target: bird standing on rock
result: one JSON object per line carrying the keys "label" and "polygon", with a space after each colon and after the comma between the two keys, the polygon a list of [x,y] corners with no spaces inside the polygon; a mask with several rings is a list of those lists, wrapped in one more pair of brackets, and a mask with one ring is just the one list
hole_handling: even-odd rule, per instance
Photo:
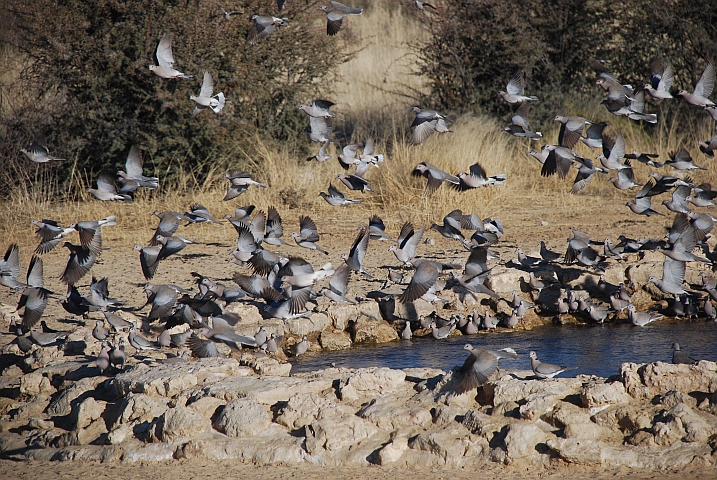
{"label": "bird standing on rock", "polygon": [[531,367],[535,375],[541,379],[552,378],[561,373],[567,370],[571,370],[571,367],[564,366],[560,366],[542,362],[538,360],[536,352],[530,350],[529,355],[531,362]]}

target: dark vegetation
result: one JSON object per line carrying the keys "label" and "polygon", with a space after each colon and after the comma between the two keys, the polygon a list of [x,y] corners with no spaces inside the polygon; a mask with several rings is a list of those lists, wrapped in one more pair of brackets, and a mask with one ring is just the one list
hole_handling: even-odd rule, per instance
{"label": "dark vegetation", "polygon": [[[432,84],[431,99],[435,106],[459,112],[480,111],[506,114],[510,108],[497,95],[517,69],[526,71],[526,93],[541,98],[532,106],[531,117],[536,123],[541,119],[552,119],[556,113],[577,114],[576,109],[602,95],[594,83],[596,77],[588,65],[588,58],[603,60],[614,75],[624,83],[637,87],[649,82],[651,58],[657,57],[671,61],[674,68],[676,88],[691,91],[709,61],[717,61],[717,11],[714,0],[629,0],[622,2],[603,0],[460,0],[442,3],[441,14],[422,16],[423,22],[433,35],[433,41],[421,50],[422,72]],[[659,106],[667,109],[661,117],[670,117],[678,110],[697,115],[705,113],[687,107],[678,100]],[[657,109],[653,102],[647,109]]]}
{"label": "dark vegetation", "polygon": [[[254,153],[256,131],[269,143],[299,138],[307,120],[297,107],[323,91],[336,67],[349,57],[336,48],[340,41],[324,35],[325,24],[315,2],[289,2],[280,14],[274,1],[244,0],[232,3],[233,9],[243,12],[228,21],[221,14],[219,6],[230,7],[217,1],[187,2],[183,0],[33,0],[9,0],[1,11],[0,55],[19,73],[11,85],[3,84],[0,136],[4,137],[0,153],[9,167],[3,176],[0,191],[6,192],[36,169],[18,150],[29,144],[36,131],[45,131],[51,154],[69,160],[50,166],[66,183],[80,171],[91,180],[100,169],[114,170],[123,164],[131,144],[138,144],[143,152],[146,167],[167,178],[180,169],[193,172],[198,179],[209,168],[227,168],[217,162],[228,162],[237,167]],[[159,78],[148,70],[163,32],[174,35],[173,52],[178,70],[195,76],[191,80]],[[207,111],[192,119],[193,104],[188,95],[198,94],[205,69],[211,72],[215,81],[215,93],[223,90],[228,102],[220,116]],[[289,17],[291,25],[279,28],[264,41],[252,46],[246,40],[252,13]]]}
{"label": "dark vegetation", "polygon": [[[0,8],[0,55],[7,72],[0,74],[0,152],[6,167],[0,175],[0,194],[6,195],[21,184],[27,191],[53,180],[53,192],[79,179],[88,184],[102,168],[114,171],[123,164],[131,143],[141,146],[147,171],[167,179],[183,171],[200,181],[210,169],[241,168],[244,161],[257,157],[256,137],[270,146],[284,145],[299,157],[313,149],[300,133],[308,123],[298,104],[330,93],[335,68],[351,56],[352,38],[347,31],[334,38],[326,37],[324,16],[316,8],[324,2],[291,0],[280,13],[274,1],[237,0],[230,7],[243,12],[227,22],[219,13],[220,1],[152,0],[8,0]],[[673,63],[676,87],[691,91],[709,60],[717,60],[717,11],[713,0],[628,0],[620,3],[603,0],[447,0],[437,3],[439,11],[416,15],[433,36],[427,45],[418,45],[420,74],[429,80],[431,92],[420,104],[448,113],[482,112],[505,116],[512,110],[497,95],[517,68],[526,71],[527,93],[540,97],[529,114],[535,130],[550,122],[555,114],[580,114],[599,103],[601,96],[587,59],[602,59],[619,79],[636,87],[648,82],[650,60],[657,56]],[[679,118],[679,129],[690,129],[707,115],[678,100],[648,104],[647,110],[659,114],[658,128],[673,131],[672,120]],[[147,70],[162,33],[172,33],[177,70],[196,76],[190,80],[163,80]],[[193,119],[189,95],[199,90],[204,69],[212,73],[217,91],[224,91],[228,104],[219,116],[207,110]],[[46,133],[51,154],[68,160],[39,170],[19,153],[38,130]],[[248,45],[246,37],[254,13],[288,17],[291,25],[280,28],[258,45]],[[371,3],[357,0],[354,5],[371,9]],[[342,128],[352,129],[348,120]]]}

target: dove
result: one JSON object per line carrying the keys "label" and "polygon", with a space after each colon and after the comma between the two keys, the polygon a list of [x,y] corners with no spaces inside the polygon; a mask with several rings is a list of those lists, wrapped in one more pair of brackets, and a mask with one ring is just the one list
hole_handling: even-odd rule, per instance
{"label": "dove", "polygon": [[328,193],[320,192],[319,194],[329,205],[334,206],[346,206],[354,204],[359,204],[362,202],[359,200],[351,200],[347,198],[344,194],[330,184],[328,188]]}
{"label": "dove", "polygon": [[450,132],[445,122],[446,117],[433,110],[422,109],[415,105],[411,110],[416,116],[409,128],[414,128],[412,136],[412,141],[414,145],[419,145],[425,141],[435,132],[442,133],[446,133]]}
{"label": "dove", "polygon": [[709,62],[691,94],[684,90],[681,90],[676,94],[689,104],[701,107],[715,107],[715,103],[708,98],[712,93],[714,87],[716,76],[715,68],[713,63]]}
{"label": "dove", "polygon": [[140,187],[150,189],[154,189],[158,188],[159,182],[159,177],[148,177],[143,175],[143,162],[138,145],[131,145],[125,164],[125,171],[118,171],[117,174],[119,176],[118,181],[123,184],[118,194],[125,194],[134,191]]}
{"label": "dove", "polygon": [[399,302],[403,303],[412,302],[421,297],[437,282],[440,271],[436,267],[429,262],[422,262],[417,268],[411,281],[403,293],[399,298]]}
{"label": "dove", "polygon": [[571,367],[555,365],[547,363],[542,362],[538,360],[536,352],[530,350],[529,355],[531,362],[531,367],[534,374],[538,377],[542,379],[552,378],[561,373],[567,370],[571,370]]}
{"label": "dove", "polygon": [[319,236],[317,227],[314,221],[309,216],[300,216],[300,229],[299,233],[295,232],[291,234],[297,244],[298,245],[305,248],[318,251],[327,255],[329,253],[314,243],[319,241]]}
{"label": "dove", "polygon": [[88,188],[85,190],[99,200],[104,201],[122,201],[126,203],[132,203],[132,197],[126,194],[120,194],[117,190],[112,177],[108,172],[104,171],[99,174],[99,175],[96,181],[97,188]]}
{"label": "dove", "polygon": [[659,59],[654,59],[651,63],[650,67],[651,75],[650,83],[644,85],[644,88],[647,93],[654,98],[659,99],[670,99],[674,97],[670,93],[670,89],[674,81],[674,76],[672,66],[668,63],[664,62]]}
{"label": "dove", "polygon": [[427,178],[426,192],[429,196],[434,194],[443,182],[447,181],[455,186],[455,187],[460,188],[461,181],[457,176],[451,175],[428,162],[423,161],[417,165],[412,172],[412,176],[422,176]]}
{"label": "dove", "polygon": [[275,30],[277,26],[284,26],[289,25],[288,18],[280,18],[272,16],[253,15],[251,18],[253,24],[248,33],[247,40],[250,44],[254,45],[265,38]]}
{"label": "dove", "polygon": [[64,161],[64,159],[55,157],[50,155],[44,135],[42,132],[38,132],[33,139],[28,149],[21,148],[21,153],[25,154],[28,159],[36,163],[46,163],[52,161]]}
{"label": "dove", "polygon": [[203,110],[210,108],[215,113],[219,113],[224,108],[226,100],[223,91],[213,95],[214,87],[214,82],[210,72],[206,71],[205,70],[202,84],[199,95],[190,95],[190,100],[194,101],[196,105],[192,114],[193,117]]}
{"label": "dove", "polygon": [[173,68],[175,61],[172,52],[172,36],[165,33],[160,40],[156,52],[155,57],[157,65],[150,65],[149,70],[159,77],[168,79],[177,78],[187,79],[194,77],[191,75],[187,75]]}
{"label": "dove", "polygon": [[415,232],[413,224],[409,222],[405,222],[401,229],[400,233],[397,239],[397,245],[391,245],[388,250],[393,252],[398,260],[403,263],[410,263],[413,258],[414,258],[418,245],[425,230],[425,227],[421,227]]}
{"label": "dove", "polygon": [[524,76],[524,72],[518,69],[511,78],[506,87],[506,91],[500,91],[499,94],[507,103],[512,104],[530,101],[536,101],[539,99],[535,96],[525,96],[524,88],[525,84]]}
{"label": "dove", "polygon": [[318,8],[327,14],[327,35],[332,36],[336,35],[339,31],[342,25],[343,21],[347,15],[361,15],[363,10],[360,8],[352,8],[335,1],[331,1],[329,6],[321,6]]}
{"label": "dove", "polygon": [[235,198],[246,191],[251,185],[253,185],[267,189],[267,185],[253,180],[250,173],[237,170],[230,170],[223,176],[230,181],[231,185],[224,198],[222,199],[225,201]]}
{"label": "dove", "polygon": [[485,384],[490,376],[497,371],[499,358],[518,358],[517,353],[511,348],[506,348],[495,351],[476,348],[470,344],[466,344],[463,348],[471,353],[459,370],[463,376],[456,389],[456,393],[459,395],[472,390],[481,385]]}
{"label": "dove", "polygon": [[638,312],[633,304],[627,306],[628,312],[628,318],[633,325],[638,326],[644,326],[652,322],[663,318],[663,315],[659,314],[655,312]]}

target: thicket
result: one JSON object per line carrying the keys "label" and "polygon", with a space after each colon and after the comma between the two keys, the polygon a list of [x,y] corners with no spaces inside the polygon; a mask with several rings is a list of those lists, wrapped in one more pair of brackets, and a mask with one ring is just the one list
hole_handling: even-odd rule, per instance
{"label": "thicket", "polygon": [[[517,69],[526,71],[526,93],[540,98],[531,111],[532,120],[551,119],[556,113],[573,114],[580,104],[595,99],[599,104],[602,95],[594,83],[596,76],[588,65],[588,58],[603,60],[617,78],[636,87],[649,82],[649,63],[654,56],[672,62],[675,73],[675,87],[691,91],[709,61],[717,61],[717,11],[714,0],[628,0],[620,2],[605,0],[457,0],[443,2],[438,13],[421,16],[423,24],[432,34],[432,41],[420,50],[422,73],[431,84],[430,102],[444,110],[489,112],[504,114],[509,110],[498,94]],[[685,111],[684,102],[674,101],[660,107]],[[690,108],[692,114],[702,113]]]}
{"label": "thicket", "polygon": [[[338,46],[341,39],[326,37],[324,15],[317,10],[317,3],[288,2],[280,13],[275,2],[244,0],[232,2],[232,9],[241,13],[227,21],[221,14],[220,7],[229,5],[215,1],[187,2],[183,0],[7,0],[0,10],[0,55],[15,75],[3,75],[7,81],[1,84],[0,154],[7,164],[0,187],[4,194],[35,169],[18,151],[29,144],[37,130],[45,132],[52,155],[69,159],[58,167],[53,177],[66,183],[81,171],[91,180],[100,169],[114,170],[123,165],[131,143],[141,146],[147,169],[166,177],[179,169],[201,175],[221,162],[241,165],[241,159],[253,156],[256,133],[269,142],[298,138],[307,122],[297,106],[317,96],[331,79],[336,67],[349,58]],[[195,76],[192,80],[159,78],[148,70],[158,43],[163,33],[173,34],[173,52],[178,70]],[[198,94],[205,69],[211,72],[215,82],[215,93],[223,90],[228,103],[219,116],[208,110],[192,118],[193,103],[188,95]],[[288,17],[291,25],[278,28],[264,41],[252,46],[246,40],[252,14]]]}

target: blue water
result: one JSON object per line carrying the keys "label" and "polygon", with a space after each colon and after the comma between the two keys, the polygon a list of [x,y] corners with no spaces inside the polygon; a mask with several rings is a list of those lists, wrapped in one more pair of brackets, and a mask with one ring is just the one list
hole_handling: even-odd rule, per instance
{"label": "blue water", "polygon": [[462,347],[468,342],[480,348],[493,349],[512,347],[519,355],[518,360],[500,359],[502,368],[515,369],[530,369],[529,351],[534,350],[541,361],[577,368],[560,376],[586,374],[607,377],[618,374],[620,366],[624,362],[645,363],[659,361],[670,362],[672,357],[672,344],[677,341],[683,350],[694,358],[717,361],[717,322],[700,321],[660,321],[644,327],[636,327],[629,324],[601,325],[550,325],[536,328],[530,331],[505,331],[469,336],[457,336],[442,340],[436,340],[431,336],[379,345],[356,346],[346,350],[308,354],[293,361],[292,374],[328,368],[333,363],[337,367],[361,368],[379,366],[398,369],[416,367],[431,367],[448,370],[457,365],[461,365],[468,354]]}

